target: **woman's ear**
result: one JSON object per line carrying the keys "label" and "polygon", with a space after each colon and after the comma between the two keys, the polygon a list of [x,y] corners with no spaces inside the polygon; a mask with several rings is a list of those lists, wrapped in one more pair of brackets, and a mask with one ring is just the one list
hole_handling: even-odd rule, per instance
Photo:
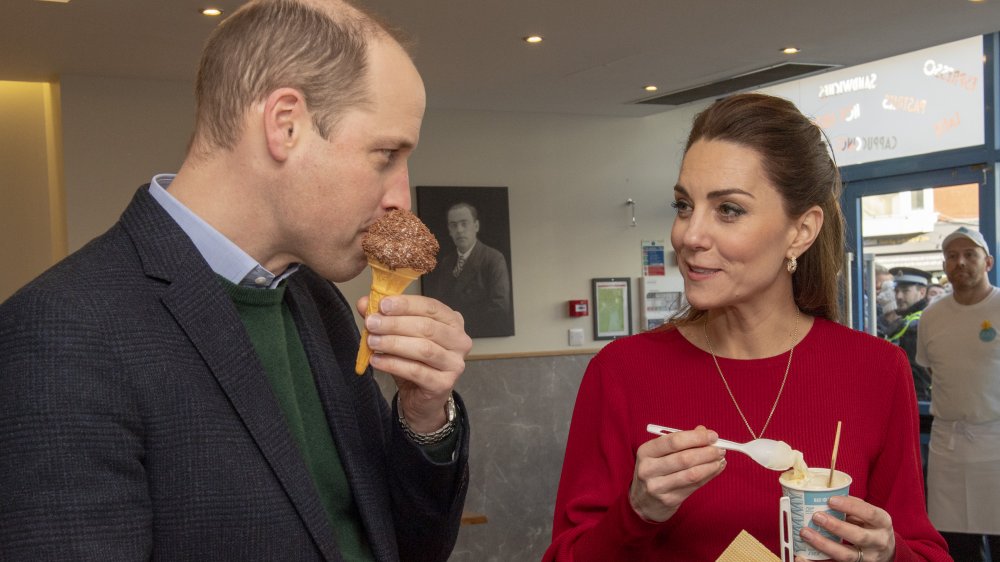
{"label": "woman's ear", "polygon": [[821,229],[824,222],[824,213],[821,207],[817,205],[810,208],[795,221],[795,235],[789,250],[791,255],[797,257],[805,253],[811,246],[817,237]]}
{"label": "woman's ear", "polygon": [[310,116],[306,107],[304,95],[298,90],[290,88],[281,88],[272,92],[264,101],[263,118],[264,131],[269,154],[275,161],[282,162],[286,161],[294,147],[301,143],[305,129],[311,121]]}

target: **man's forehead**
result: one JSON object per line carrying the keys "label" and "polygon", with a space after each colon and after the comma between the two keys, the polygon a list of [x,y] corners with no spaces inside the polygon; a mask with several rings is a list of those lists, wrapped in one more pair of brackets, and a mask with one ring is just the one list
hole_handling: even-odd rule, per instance
{"label": "man's forehead", "polygon": [[982,250],[982,248],[967,238],[961,237],[962,238],[957,238],[949,243],[944,249],[945,252],[963,252],[970,249],[977,249]]}
{"label": "man's forehead", "polygon": [[369,106],[361,108],[379,121],[385,128],[412,137],[411,144],[416,144],[426,106],[426,95],[422,79],[409,56],[395,40],[382,34],[369,44],[369,66],[366,78],[373,103]]}

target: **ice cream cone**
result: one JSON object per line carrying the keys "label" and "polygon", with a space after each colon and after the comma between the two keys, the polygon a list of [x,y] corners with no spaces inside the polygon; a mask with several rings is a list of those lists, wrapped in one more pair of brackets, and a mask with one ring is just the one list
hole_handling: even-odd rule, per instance
{"label": "ice cream cone", "polygon": [[[421,276],[422,272],[408,268],[402,268],[392,269],[378,261],[374,259],[369,259],[372,275],[369,299],[366,311],[366,317],[379,310],[379,304],[384,297],[401,294],[411,282]],[[362,329],[361,340],[355,367],[356,374],[363,375],[368,366],[372,352],[367,342],[368,333],[367,329]]]}

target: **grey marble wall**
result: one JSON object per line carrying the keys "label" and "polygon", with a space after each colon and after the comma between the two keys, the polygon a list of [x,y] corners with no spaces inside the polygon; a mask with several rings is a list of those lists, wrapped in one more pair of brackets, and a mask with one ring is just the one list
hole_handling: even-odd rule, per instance
{"label": "grey marble wall", "polygon": [[[462,526],[451,562],[519,562],[540,560],[550,541],[554,503],[573,406],[581,378],[592,354],[577,355],[481,360],[470,361],[456,388],[466,403],[471,426],[470,485],[465,510],[485,515],[489,520],[484,524]],[[395,385],[384,375],[379,373],[379,382],[390,397]]]}

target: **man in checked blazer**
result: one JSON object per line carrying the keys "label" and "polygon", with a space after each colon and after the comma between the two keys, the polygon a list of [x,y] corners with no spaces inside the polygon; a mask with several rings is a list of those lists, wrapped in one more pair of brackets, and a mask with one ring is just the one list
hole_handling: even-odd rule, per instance
{"label": "man in checked blazer", "polygon": [[[197,116],[193,141],[179,173],[157,175],[137,193],[115,226],[0,304],[0,560],[324,561],[347,560],[446,560],[456,540],[467,484],[468,426],[460,397],[452,393],[471,345],[458,314],[435,300],[411,294],[389,298],[367,319],[374,367],[393,375],[399,392],[389,405],[369,372],[360,378],[352,372],[360,339],[351,307],[333,283],[357,277],[367,263],[359,244],[369,224],[389,210],[411,206],[406,161],[417,142],[425,104],[421,78],[393,33],[362,11],[336,0],[253,0],[225,19],[206,44],[196,86]],[[364,312],[366,296],[355,305]]]}

